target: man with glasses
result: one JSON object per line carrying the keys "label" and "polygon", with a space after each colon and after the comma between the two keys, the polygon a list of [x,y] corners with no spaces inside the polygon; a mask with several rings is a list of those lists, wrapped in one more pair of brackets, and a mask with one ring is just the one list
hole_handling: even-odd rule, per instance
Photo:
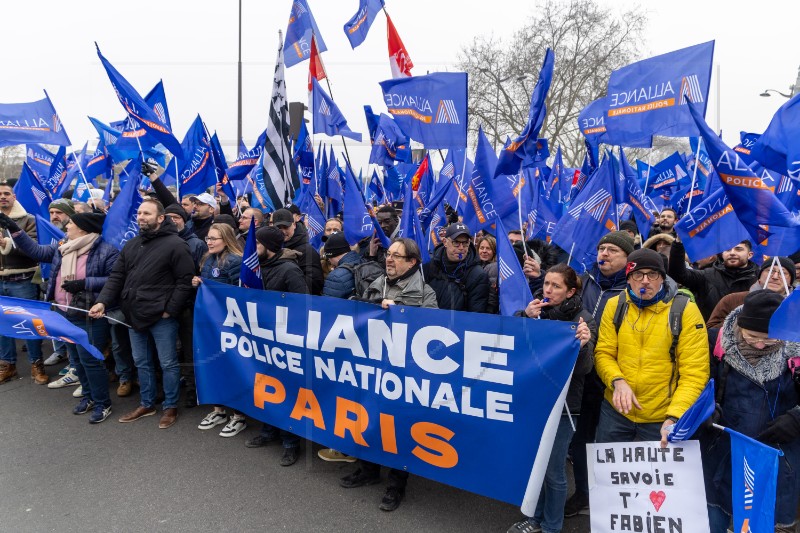
{"label": "man with glasses", "polygon": [[424,279],[435,292],[438,306],[441,309],[487,313],[490,285],[488,277],[481,266],[469,229],[463,223],[453,223],[447,227],[442,246],[436,249],[430,261],[423,266]]}
{"label": "man with glasses", "polygon": [[[639,249],[629,255],[626,269],[627,285],[626,292],[610,300],[603,313],[595,353],[595,364],[598,375],[606,387],[605,400],[602,404],[596,438],[597,442],[661,441],[663,447],[670,427],[695,402],[709,379],[709,353],[704,321],[696,305],[683,295],[680,331],[673,344],[674,329],[669,324],[671,306],[676,305],[677,284],[667,277],[663,260],[655,250]],[[623,304],[619,306],[619,298],[624,298]]]}
{"label": "man with glasses", "polygon": [[256,230],[262,226],[264,217],[263,213],[258,209],[249,207],[244,209],[242,215],[239,219],[238,224],[239,234],[237,238],[243,248],[246,242],[252,219],[255,219],[255,226]]}

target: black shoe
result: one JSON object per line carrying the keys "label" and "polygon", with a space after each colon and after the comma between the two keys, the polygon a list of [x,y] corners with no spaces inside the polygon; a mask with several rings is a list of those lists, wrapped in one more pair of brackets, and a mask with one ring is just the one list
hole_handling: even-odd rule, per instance
{"label": "black shoe", "polygon": [[380,476],[367,476],[361,469],[357,469],[356,471],[340,479],[339,485],[344,488],[355,488],[363,486],[375,484],[380,482]]}
{"label": "black shoe", "polygon": [[393,487],[388,487],[384,495],[379,508],[383,511],[390,512],[396,510],[399,506],[404,497],[405,491],[404,489],[400,489]]}
{"label": "black shoe", "polygon": [[248,448],[255,448],[267,446],[267,445],[278,441],[278,437],[266,437],[260,434],[250,439],[245,442],[245,446]]}
{"label": "black shoe", "polygon": [[299,447],[294,447],[292,448],[284,448],[284,452],[282,457],[280,461],[280,465],[286,467],[290,466],[296,463],[299,457]]}
{"label": "black shoe", "polygon": [[571,498],[569,498],[565,504],[564,513],[564,517],[571,517],[579,514],[584,515],[589,515],[589,497],[581,491],[576,491]]}

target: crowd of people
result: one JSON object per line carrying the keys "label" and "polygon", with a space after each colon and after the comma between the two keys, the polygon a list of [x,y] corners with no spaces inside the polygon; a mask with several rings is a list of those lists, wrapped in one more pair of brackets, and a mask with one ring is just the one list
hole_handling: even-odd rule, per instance
{"label": "crowd of people", "polygon": [[[591,442],[660,441],[664,444],[671,427],[698,397],[711,376],[717,380],[716,412],[696,437],[701,441],[711,532],[725,533],[731,520],[730,440],[710,422],[729,427],[782,450],[775,515],[776,531],[793,530],[800,493],[800,408],[798,404],[800,345],[768,337],[769,318],[797,284],[800,254],[755,262],[748,240],[702,261],[690,262],[674,229],[677,213],[665,208],[644,240],[632,219],[597,242],[597,260],[581,275],[568,265],[568,253],[542,240],[525,241],[519,229],[502,236],[472,231],[451,211],[440,233],[441,241],[425,264],[416,241],[396,236],[402,206],[389,204],[376,208],[376,219],[392,244],[386,249],[376,237],[352,245],[346,241],[341,217],[327,220],[321,249],[311,246],[301,211],[292,205],[268,214],[250,206],[244,196],[232,202],[218,191],[178,198],[146,167],[152,186],[137,211],[138,233],[118,251],[101,238],[106,208],[102,201],[80,206],[65,198],[50,203],[50,221],[66,232],[63,242],[37,245],[35,220],[15,199],[13,183],[0,183],[0,295],[51,301],[57,311],[86,332],[92,344],[107,356],[103,362],[78,345],[55,342],[52,355],[43,360],[41,341],[25,342],[33,382],[53,388],[75,386],[73,414],[88,414],[91,425],[103,422],[112,412],[111,382],[116,382],[118,398],[139,392],[139,406],[117,418],[123,424],[159,414],[158,428],[168,429],[196,403],[192,338],[195,292],[207,280],[238,286],[245,242],[253,227],[264,289],[358,300],[382,306],[403,305],[482,313],[499,313],[497,239],[510,239],[534,299],[516,314],[522,318],[574,322],[580,348],[535,514],[510,526],[509,533],[561,532],[564,518],[590,512],[586,444]],[[244,446],[255,449],[279,441],[284,449],[279,464],[289,467],[298,461],[301,437],[266,423]],[[339,481],[344,489],[379,483],[381,466],[325,448],[318,453],[321,460],[354,463],[353,470]],[[247,417],[220,404],[194,416],[201,431],[221,426],[220,437],[233,438],[247,427]],[[380,509],[393,512],[402,503],[408,483],[409,473],[391,468]],[[13,338],[0,337],[0,383],[16,377],[17,348]],[[576,491],[568,500],[566,463],[572,461]],[[44,367],[66,363],[58,378],[51,381]]]}

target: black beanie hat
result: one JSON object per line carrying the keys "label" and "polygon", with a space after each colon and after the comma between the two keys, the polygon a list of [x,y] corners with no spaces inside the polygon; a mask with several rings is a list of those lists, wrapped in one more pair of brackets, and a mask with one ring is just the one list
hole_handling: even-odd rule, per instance
{"label": "black beanie hat", "polygon": [[746,296],[740,313],[737,319],[737,323],[739,327],[756,332],[768,333],[769,327],[769,321],[776,310],[784,299],[782,295],[769,290],[760,290],[751,292]]}
{"label": "black beanie hat", "polygon": [[272,226],[260,227],[256,232],[256,240],[264,246],[268,250],[277,253],[283,247],[284,239],[284,235],[282,231],[276,227]]}
{"label": "black beanie hat", "polygon": [[619,226],[620,231],[630,231],[637,235],[640,233],[637,225],[635,221],[631,220],[627,220],[620,223]]}
{"label": "black beanie hat", "polygon": [[[787,281],[790,288],[794,283],[796,279],[796,272],[794,262],[790,258],[779,256],[778,261],[781,267],[787,270],[789,274]],[[768,271],[771,267],[773,260],[772,256],[764,260],[759,272],[759,278],[764,271]]]}
{"label": "black beanie hat", "polygon": [[325,240],[324,250],[326,258],[330,258],[345,254],[351,251],[350,247],[343,233],[339,232],[334,232],[328,236]]}
{"label": "black beanie hat", "polygon": [[87,213],[77,213],[71,216],[70,219],[78,228],[88,233],[93,233],[102,234],[103,224],[105,220],[105,216],[106,215],[92,212]]}
{"label": "black beanie hat", "polygon": [[628,260],[626,268],[626,277],[637,270],[648,269],[659,272],[662,277],[666,278],[666,271],[663,256],[652,249],[642,248],[633,252],[628,255]]}
{"label": "black beanie hat", "polygon": [[176,214],[180,216],[186,223],[189,219],[189,215],[183,207],[179,204],[175,203],[176,204],[171,204],[165,207],[165,214]]}
{"label": "black beanie hat", "polygon": [[634,250],[634,244],[633,240],[627,232],[623,231],[615,231],[607,234],[600,239],[597,246],[598,248],[604,244],[613,244],[620,248],[626,255],[630,255]]}

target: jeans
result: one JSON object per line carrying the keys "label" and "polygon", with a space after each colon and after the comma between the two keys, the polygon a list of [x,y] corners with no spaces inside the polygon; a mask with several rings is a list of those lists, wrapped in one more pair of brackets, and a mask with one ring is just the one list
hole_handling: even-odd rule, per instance
{"label": "jeans", "polygon": [[194,394],[196,397],[195,373],[193,353],[193,319],[194,315],[193,308],[189,307],[182,312],[179,318],[179,335],[181,343],[181,375],[185,380],[187,391],[187,397]]}
{"label": "jeans", "polygon": [[709,529],[710,533],[726,533],[731,522],[731,517],[720,508],[712,505],[707,505],[707,509],[709,521]]}
{"label": "jeans", "polygon": [[[103,359],[98,359],[92,355],[81,345],[67,343],[67,350],[70,354],[70,359],[76,361],[75,369],[82,388],[84,397],[88,397],[96,403],[107,407],[111,405],[108,383],[108,376]],[[90,343],[101,352],[108,342],[109,336],[109,327],[108,322],[105,318],[97,319],[91,319],[85,315],[81,316],[72,316],[66,317],[70,322],[86,332]]]}
{"label": "jeans", "polygon": [[[32,300],[36,300],[38,295],[37,287],[29,280],[22,280],[20,281],[0,281],[0,296],[7,296]],[[11,337],[0,336],[0,360],[5,361],[11,364],[16,364],[17,357],[15,339]],[[31,339],[25,341],[27,346],[29,361],[32,363],[42,358],[42,340],[34,333]],[[26,320],[28,327],[31,327],[30,321]]]}
{"label": "jeans", "polygon": [[595,443],[595,436],[598,424],[601,406],[604,402],[604,387],[594,369],[586,376],[579,415],[576,422],[576,430],[571,443],[571,451],[576,492],[580,492],[589,497],[586,443]]}
{"label": "jeans", "polygon": [[163,403],[164,409],[177,407],[179,395],[180,367],[178,362],[176,346],[178,326],[178,321],[174,318],[160,318],[155,324],[144,330],[138,331],[130,328],[129,332],[134,361],[138,371],[140,388],[141,406],[148,409],[154,407],[156,395],[156,382],[154,365],[149,340],[152,339],[155,345],[155,351],[162,370],[165,399]]}
{"label": "jeans", "polygon": [[265,438],[270,439],[276,438],[279,434],[282,440],[282,444],[283,448],[288,449],[299,447],[300,438],[296,435],[292,433],[275,427],[264,422],[260,431],[260,435]]}
{"label": "jeans", "polygon": [[112,343],[112,351],[115,363],[115,371],[119,378],[120,382],[132,382],[134,377],[135,365],[132,355],[131,344],[129,330],[126,326],[112,322],[110,328]]}
{"label": "jeans", "polygon": [[654,441],[661,441],[661,429],[662,423],[657,422],[653,423],[635,423],[616,411],[608,401],[604,401],[601,407],[600,416],[596,436],[596,443],[613,442]]}
{"label": "jeans", "polygon": [[557,533],[561,531],[564,517],[564,509],[567,498],[568,489],[566,475],[566,458],[572,437],[574,432],[568,416],[562,414],[556,433],[542,488],[533,519],[533,521],[541,526],[543,533]]}

